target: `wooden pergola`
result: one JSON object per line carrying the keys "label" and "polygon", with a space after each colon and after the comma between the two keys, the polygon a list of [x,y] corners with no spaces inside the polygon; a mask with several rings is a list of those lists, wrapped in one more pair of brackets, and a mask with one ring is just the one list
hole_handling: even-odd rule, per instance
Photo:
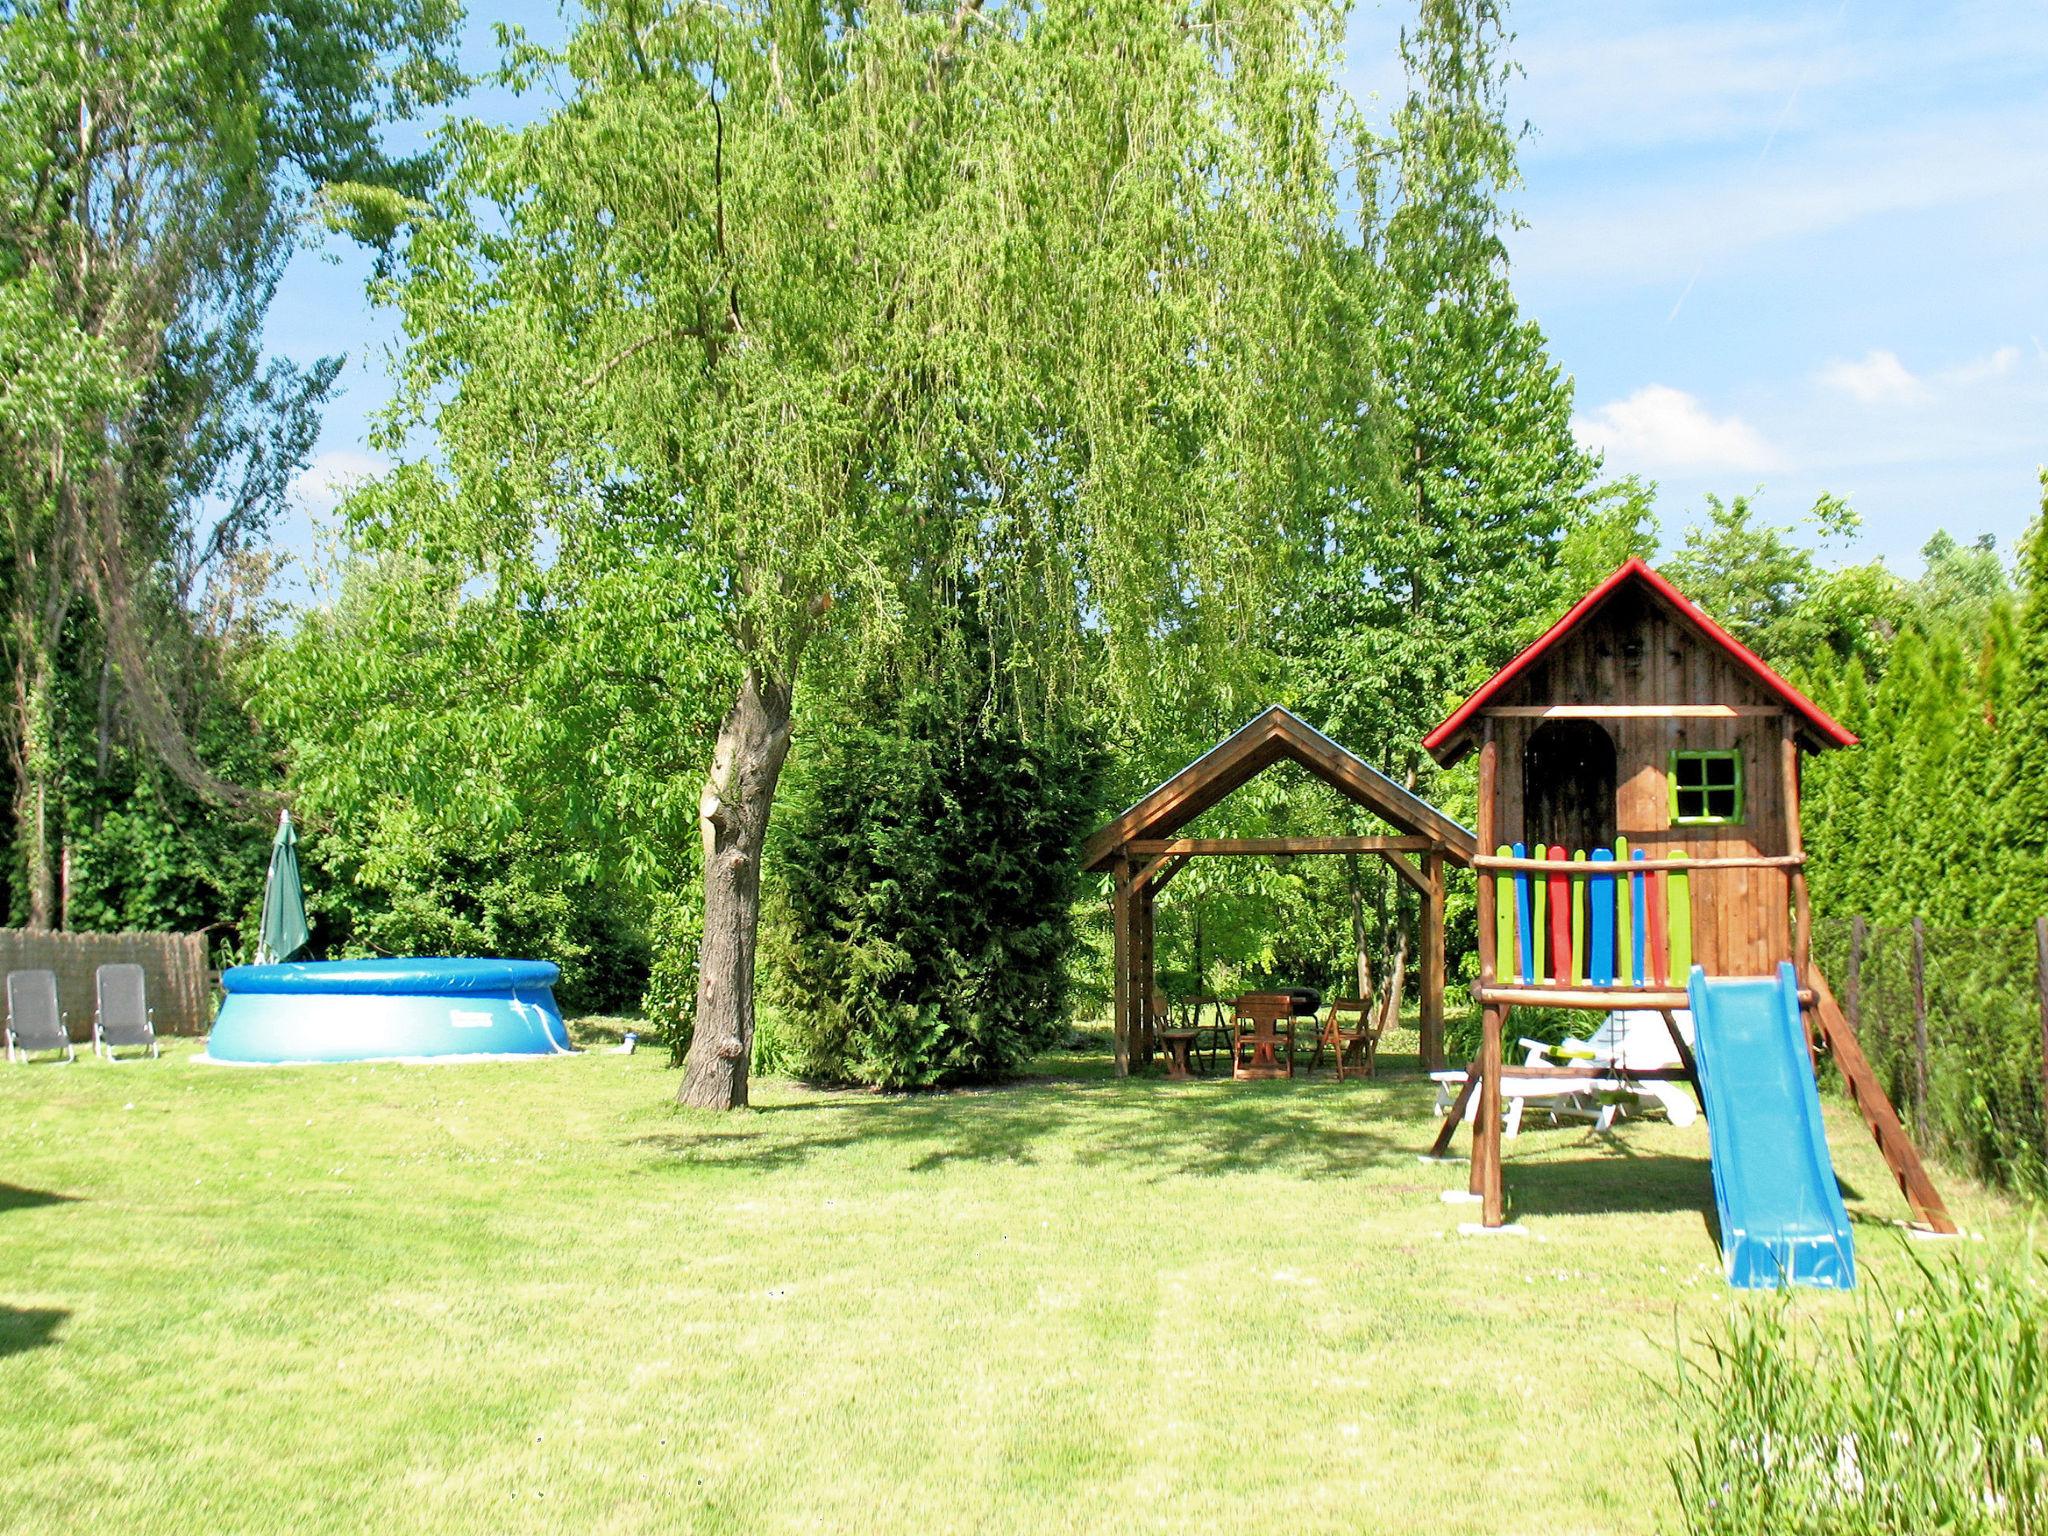
{"label": "wooden pergola", "polygon": [[[1422,1055],[1431,1068],[1442,1066],[1445,963],[1444,886],[1446,863],[1469,867],[1477,849],[1474,834],[1283,707],[1273,705],[1092,834],[1082,849],[1086,869],[1113,875],[1114,990],[1113,1019],[1118,1073],[1127,1073],[1155,982],[1154,905],[1159,892],[1195,857],[1363,854],[1382,857],[1421,898],[1420,1006]],[[1283,761],[1297,764],[1394,828],[1396,835],[1253,838],[1187,838],[1174,834],[1256,775]]]}

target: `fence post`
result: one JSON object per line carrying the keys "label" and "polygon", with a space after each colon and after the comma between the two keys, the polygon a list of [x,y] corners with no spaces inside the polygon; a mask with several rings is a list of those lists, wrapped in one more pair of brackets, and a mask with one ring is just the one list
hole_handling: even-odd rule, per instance
{"label": "fence post", "polygon": [[1845,980],[1846,1014],[1852,1030],[1860,1039],[1862,1032],[1861,975],[1867,929],[1866,919],[1859,914],[1852,916],[1850,930],[1850,946]]}
{"label": "fence post", "polygon": [[1928,1090],[1927,1016],[1924,979],[1925,947],[1923,918],[1915,916],[1912,921],[1912,992],[1914,1015],[1914,1051],[1915,1065],[1914,1098],[1915,1141],[1924,1146],[1926,1142],[1926,1105]]}
{"label": "fence post", "polygon": [[2037,954],[2037,984],[2039,999],[2042,1053],[2041,1073],[2044,1109],[2043,1152],[2048,1156],[2048,916],[2041,916],[2036,922]]}

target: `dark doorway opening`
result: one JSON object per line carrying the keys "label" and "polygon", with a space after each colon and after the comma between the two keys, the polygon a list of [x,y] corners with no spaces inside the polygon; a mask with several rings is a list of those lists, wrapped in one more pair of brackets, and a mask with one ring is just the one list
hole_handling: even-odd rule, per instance
{"label": "dark doorway opening", "polygon": [[1602,725],[1590,720],[1552,720],[1532,733],[1524,757],[1525,834],[1531,843],[1563,846],[1570,852],[1612,845],[1616,836],[1617,765],[1614,742]]}

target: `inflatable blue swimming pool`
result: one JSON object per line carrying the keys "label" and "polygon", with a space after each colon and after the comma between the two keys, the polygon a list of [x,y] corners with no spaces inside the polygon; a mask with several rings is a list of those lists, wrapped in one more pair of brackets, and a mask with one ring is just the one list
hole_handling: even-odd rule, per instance
{"label": "inflatable blue swimming pool", "polygon": [[569,1040],[551,989],[560,975],[555,964],[528,960],[427,958],[423,959],[308,962],[230,967],[221,974],[225,997],[208,1040],[208,1056],[216,1061],[246,1063],[333,1062],[428,1058],[539,1056],[569,1052]]}

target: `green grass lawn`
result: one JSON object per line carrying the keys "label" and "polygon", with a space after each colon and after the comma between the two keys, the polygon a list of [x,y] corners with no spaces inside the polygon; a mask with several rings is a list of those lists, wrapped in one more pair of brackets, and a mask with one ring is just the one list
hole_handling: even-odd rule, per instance
{"label": "green grass lawn", "polygon": [[[1506,1144],[1509,1196],[1530,1237],[1461,1238],[1463,1167],[1418,1163],[1434,1129],[1427,1080],[1396,1072],[1367,1083],[1114,1080],[1101,1052],[1048,1058],[1036,1079],[994,1090],[900,1099],[760,1082],[754,1111],[723,1117],[677,1111],[660,1053],[471,1065],[237,1069],[202,1064],[182,1041],[162,1061],[0,1069],[0,1524],[13,1531],[1196,1532],[1653,1530],[1668,1505],[1673,1345],[1735,1303],[1719,1281],[1704,1130],[1635,1122],[1611,1139],[1545,1129]],[[1892,1229],[1904,1206],[1859,1124],[1831,1104],[1831,1139],[1856,1219],[1864,1273],[1903,1282],[1912,1267]],[[1949,1176],[1944,1189],[1964,1225],[2016,1241],[2017,1213]]]}

